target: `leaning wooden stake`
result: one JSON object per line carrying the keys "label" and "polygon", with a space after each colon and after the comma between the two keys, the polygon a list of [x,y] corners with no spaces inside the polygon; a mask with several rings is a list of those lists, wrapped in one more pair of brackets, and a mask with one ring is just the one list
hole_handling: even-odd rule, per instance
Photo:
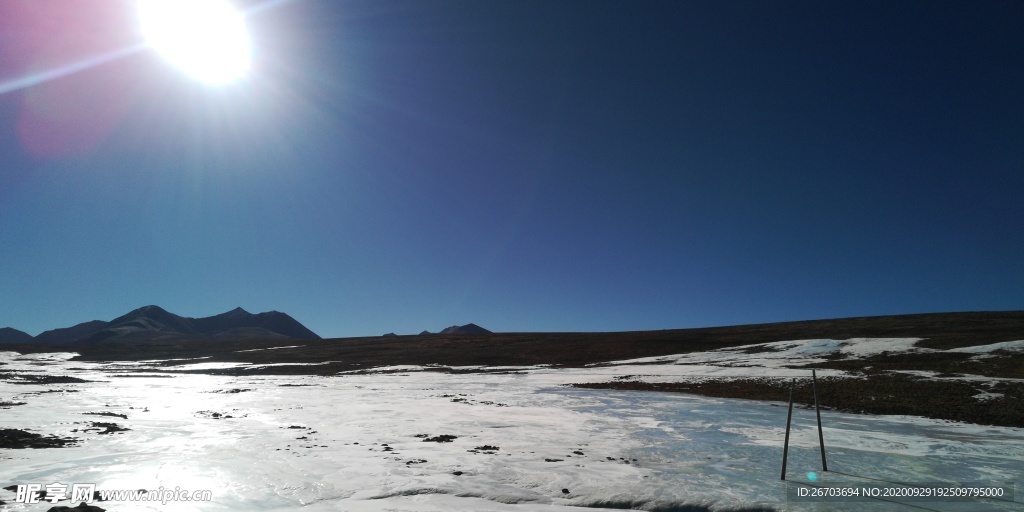
{"label": "leaning wooden stake", "polygon": [[817,423],[821,456],[823,472],[828,472],[827,466],[823,436],[818,397],[816,391],[816,372],[812,368],[812,388],[814,396],[815,407],[817,419]]}
{"label": "leaning wooden stake", "polygon": [[786,429],[784,444],[784,449],[782,463],[781,480],[786,480],[786,470],[788,454],[788,449],[790,434],[790,430],[793,407],[793,393],[795,381],[795,377],[791,382],[789,402]]}

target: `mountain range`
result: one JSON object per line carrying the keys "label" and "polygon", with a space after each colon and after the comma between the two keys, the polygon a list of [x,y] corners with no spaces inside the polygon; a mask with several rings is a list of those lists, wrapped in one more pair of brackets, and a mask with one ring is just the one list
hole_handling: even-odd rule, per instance
{"label": "mountain range", "polygon": [[218,339],[273,337],[296,339],[321,339],[319,336],[285,313],[275,311],[253,314],[239,308],[214,316],[199,318],[182,317],[166,311],[158,306],[150,305],[135,310],[108,322],[97,320],[81,323],[74,326],[46,331],[34,337],[24,332],[8,327],[0,328],[0,344],[37,343],[59,345],[92,344],[107,342],[195,341]]}

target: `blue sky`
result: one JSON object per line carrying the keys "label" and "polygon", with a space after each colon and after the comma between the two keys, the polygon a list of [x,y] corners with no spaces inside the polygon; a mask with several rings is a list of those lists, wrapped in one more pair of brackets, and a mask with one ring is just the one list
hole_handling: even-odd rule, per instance
{"label": "blue sky", "polygon": [[[214,87],[194,81],[146,49],[84,71],[0,93],[0,324],[35,333],[88,320],[109,320],[141,305],[156,304],[184,316],[207,316],[235,308],[285,311],[324,337],[414,333],[472,321],[494,331],[602,331],[658,329],[921,312],[1024,309],[1024,47],[1020,43],[1024,12],[1021,2],[566,1],[348,1],[290,0],[248,15],[254,68],[241,82]],[[83,0],[81,13],[29,9],[0,19],[0,84],[141,43],[129,1]]]}

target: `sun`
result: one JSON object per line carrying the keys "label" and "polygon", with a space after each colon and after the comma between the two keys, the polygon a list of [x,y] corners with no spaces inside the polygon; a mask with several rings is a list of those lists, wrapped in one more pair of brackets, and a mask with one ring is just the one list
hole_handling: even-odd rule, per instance
{"label": "sun", "polygon": [[188,75],[203,82],[213,84],[226,84],[241,78],[248,72],[250,65],[249,39],[243,14],[237,10],[226,0],[136,0],[142,32],[151,47]]}

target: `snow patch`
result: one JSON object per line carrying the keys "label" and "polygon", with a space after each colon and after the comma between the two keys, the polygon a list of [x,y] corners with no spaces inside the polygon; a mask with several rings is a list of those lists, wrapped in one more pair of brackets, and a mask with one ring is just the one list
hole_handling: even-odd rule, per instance
{"label": "snow patch", "polygon": [[958,348],[949,350],[949,352],[978,353],[989,353],[997,350],[1020,351],[1024,351],[1024,340],[1020,340],[1018,341],[1013,341],[997,343],[985,345]]}
{"label": "snow patch", "polygon": [[853,357],[864,358],[880,354],[884,352],[897,353],[931,351],[930,349],[924,349],[915,347],[916,343],[922,340],[922,338],[854,338],[847,341],[841,352],[845,355]]}

